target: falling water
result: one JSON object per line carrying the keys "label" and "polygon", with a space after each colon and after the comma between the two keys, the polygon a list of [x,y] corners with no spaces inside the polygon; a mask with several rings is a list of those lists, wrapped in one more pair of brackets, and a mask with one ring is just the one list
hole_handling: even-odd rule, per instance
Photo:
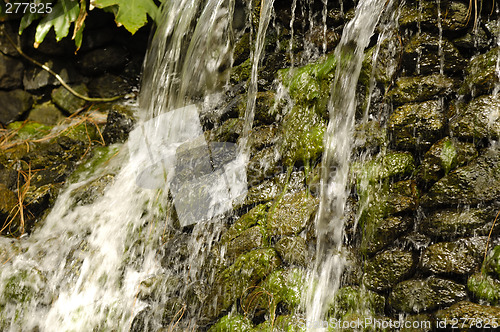
{"label": "falling water", "polygon": [[307,309],[308,322],[321,322],[334,292],[338,288],[344,264],[344,259],[341,251],[343,240],[344,210],[348,195],[347,188],[354,123],[356,86],[362,64],[364,51],[368,45],[373,32],[387,2],[386,0],[361,0],[356,9],[356,15],[344,29],[340,43],[337,47],[335,53],[338,60],[334,81],[332,85],[329,106],[330,119],[325,137],[325,151],[323,155],[322,167],[320,201],[319,211],[316,220],[317,247],[316,252],[316,270],[319,280],[317,285],[309,287],[313,291],[309,296],[309,301]]}

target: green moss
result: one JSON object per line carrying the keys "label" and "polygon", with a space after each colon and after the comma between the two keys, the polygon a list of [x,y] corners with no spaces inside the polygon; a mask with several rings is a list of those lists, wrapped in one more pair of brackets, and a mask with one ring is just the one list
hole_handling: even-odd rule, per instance
{"label": "green moss", "polygon": [[27,270],[21,270],[17,271],[5,281],[2,297],[0,300],[3,303],[24,303],[33,300],[40,291],[43,286],[44,278],[40,271],[33,269],[31,271]]}
{"label": "green moss", "polygon": [[475,297],[487,301],[493,305],[497,305],[500,301],[500,281],[494,278],[487,274],[476,273],[470,276],[468,280],[467,285],[469,291],[473,293]]}
{"label": "green moss", "polygon": [[412,154],[407,152],[394,152],[374,159],[364,163],[356,162],[351,165],[351,172],[353,176],[358,182],[362,181],[366,181],[370,183],[375,183],[379,181],[388,179],[399,178],[412,175],[415,170],[415,163]]}
{"label": "green moss", "polygon": [[84,162],[79,165],[69,178],[70,182],[75,182],[79,180],[87,177],[95,173],[100,166],[101,166],[117,153],[118,149],[116,146],[112,148],[107,146],[98,146],[93,149],[89,158]]}
{"label": "green moss", "polygon": [[30,121],[26,122],[20,121],[15,122],[11,123],[6,128],[10,130],[17,131],[14,139],[23,140],[32,140],[41,138],[49,134],[52,128],[53,127],[36,122]]}
{"label": "green moss", "polygon": [[99,132],[95,124],[88,122],[85,122],[69,128],[68,130],[63,132],[62,134],[72,139],[73,139],[88,143],[95,141],[101,142],[102,140]]}
{"label": "green moss", "polygon": [[274,332],[278,331],[283,332],[303,332],[307,331],[306,327],[305,319],[292,315],[284,315],[276,317],[275,321],[267,320],[259,325],[250,331],[252,332]]}
{"label": "green moss", "polygon": [[496,273],[497,277],[500,278],[500,245],[497,245],[492,251],[487,261],[487,270],[493,273]]}
{"label": "green moss", "polygon": [[256,225],[260,222],[266,219],[267,213],[272,203],[267,203],[258,205],[242,216],[232,225],[227,232],[222,235],[220,242],[222,243],[226,243],[234,239],[242,234],[246,230]]}
{"label": "green moss", "polygon": [[378,314],[383,314],[385,303],[384,297],[372,291],[366,290],[366,289],[353,286],[347,286],[339,289],[335,296],[334,301],[328,313],[332,317],[339,319],[344,319],[353,314],[364,314],[367,316],[374,316]]}
{"label": "green moss", "polygon": [[230,314],[223,317],[207,331],[209,332],[226,332],[239,331],[243,332],[250,331],[253,327],[251,321],[247,318],[241,315],[232,315]]}

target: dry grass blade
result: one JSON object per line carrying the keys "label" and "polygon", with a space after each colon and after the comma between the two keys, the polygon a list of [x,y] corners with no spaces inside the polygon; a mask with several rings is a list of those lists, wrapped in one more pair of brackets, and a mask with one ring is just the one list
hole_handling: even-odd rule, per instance
{"label": "dry grass blade", "polygon": [[[500,210],[499,210],[495,218],[489,233],[486,244],[483,259],[483,267],[485,263],[486,262],[488,249],[492,234],[497,220],[500,215]],[[481,269],[481,276],[483,272],[483,269]]]}

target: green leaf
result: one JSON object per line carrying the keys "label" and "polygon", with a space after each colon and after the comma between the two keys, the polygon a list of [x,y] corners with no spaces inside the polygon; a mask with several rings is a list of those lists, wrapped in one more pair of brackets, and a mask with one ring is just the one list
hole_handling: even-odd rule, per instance
{"label": "green leaf", "polygon": [[130,33],[134,34],[136,31],[147,23],[147,14],[155,21],[159,11],[153,0],[92,0],[91,2],[93,6],[103,9],[103,8],[115,5],[119,6],[115,18],[117,23],[123,25]]}
{"label": "green leaf", "polygon": [[19,35],[21,35],[26,28],[31,25],[32,22],[37,20],[42,17],[42,14],[38,13],[33,13],[27,12],[21,19],[21,20],[19,28]]}
{"label": "green leaf", "polygon": [[68,35],[70,26],[72,22],[75,22],[79,15],[79,6],[77,1],[73,0],[59,0],[55,5],[51,13],[50,13],[42,19],[37,27],[35,35],[35,48],[42,42],[49,31],[53,27],[56,34],[56,40],[59,41]]}

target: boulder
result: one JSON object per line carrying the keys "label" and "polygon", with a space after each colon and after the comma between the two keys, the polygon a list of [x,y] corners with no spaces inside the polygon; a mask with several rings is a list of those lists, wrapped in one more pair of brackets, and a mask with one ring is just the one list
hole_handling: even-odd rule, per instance
{"label": "boulder", "polygon": [[276,243],[275,248],[279,254],[283,262],[290,265],[296,265],[306,267],[308,263],[308,255],[307,244],[305,240],[301,237],[297,236],[291,237],[283,237]]}
{"label": "boulder", "polygon": [[[52,91],[51,96],[53,103],[55,104],[63,110],[71,114],[81,110],[85,105],[86,101],[74,95],[65,88],[61,86],[62,87],[57,88]],[[85,84],[82,84],[71,86],[73,90],[84,96],[88,96],[88,90]]]}
{"label": "boulder", "polygon": [[47,102],[40,105],[35,106],[30,112],[28,116],[28,120],[38,122],[45,125],[53,126],[57,124],[62,120],[66,118],[57,107],[51,102]]}
{"label": "boulder", "polygon": [[439,96],[445,96],[454,92],[458,81],[439,74],[434,74],[428,76],[406,77],[401,77],[397,80],[393,89],[389,91],[388,95],[397,106],[405,103],[418,102],[434,99]]}
{"label": "boulder", "polygon": [[32,107],[33,103],[33,99],[32,95],[22,90],[13,90],[8,92],[0,91],[0,123],[6,125],[18,119],[27,111]]}
{"label": "boulder", "polygon": [[468,277],[467,286],[468,290],[473,294],[474,298],[479,300],[486,301],[493,305],[498,305],[500,302],[500,281],[487,273],[479,272],[472,275]]}
{"label": "boulder", "polygon": [[111,110],[109,110],[107,117],[106,124],[102,133],[103,138],[105,143],[108,145],[116,143],[122,143],[126,141],[130,132],[133,128],[136,122],[136,120],[131,109],[128,108],[128,107],[116,104],[112,106]]}
{"label": "boulder", "polygon": [[393,250],[388,250],[376,255],[365,264],[365,273],[363,277],[363,284],[369,289],[376,291],[384,291],[391,288],[411,274],[416,265],[416,261],[413,253],[412,252],[397,249]]}
{"label": "boulder", "polygon": [[362,238],[360,246],[362,252],[369,254],[373,254],[382,249],[390,245],[406,232],[408,231],[413,222],[412,218],[399,216],[393,216],[383,219],[376,219],[371,222],[366,224],[363,230]]}
{"label": "boulder", "polygon": [[478,304],[467,301],[463,301],[453,305],[449,308],[438,311],[435,315],[438,324],[441,323],[440,327],[450,329],[458,327],[462,330],[494,330],[499,327],[498,320],[500,316],[500,308],[496,307]]}
{"label": "boulder", "polygon": [[24,69],[23,63],[19,60],[9,57],[0,52],[0,89],[11,89],[22,88],[22,80]]}
{"label": "boulder", "polygon": [[78,65],[82,73],[93,75],[101,74],[102,73],[113,70],[117,70],[123,68],[128,61],[129,56],[127,51],[121,47],[115,45],[93,50],[81,55],[78,61]]}
{"label": "boulder", "polygon": [[466,76],[462,85],[459,91],[460,94],[471,94],[474,96],[490,93],[499,82],[498,76],[496,73],[496,66],[498,59],[499,49],[497,46],[486,53],[478,55],[472,58],[467,68]]}

